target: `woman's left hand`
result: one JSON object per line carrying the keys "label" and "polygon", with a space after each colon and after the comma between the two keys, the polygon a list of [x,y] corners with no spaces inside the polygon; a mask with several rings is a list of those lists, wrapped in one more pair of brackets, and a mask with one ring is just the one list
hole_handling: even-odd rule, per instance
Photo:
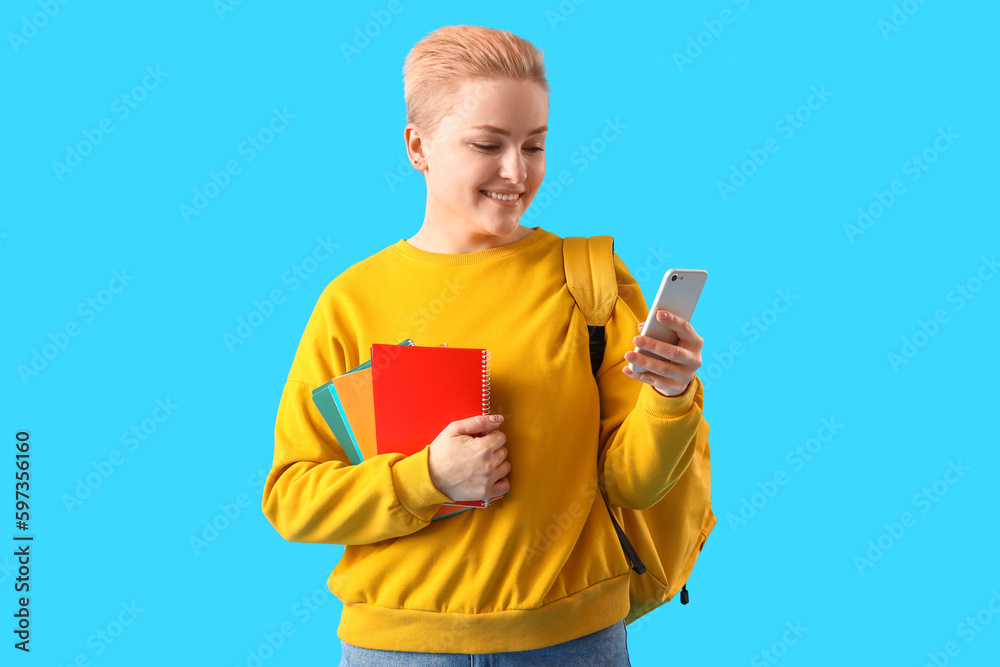
{"label": "woman's left hand", "polygon": [[[664,361],[630,350],[625,353],[625,361],[638,364],[647,370],[642,373],[634,373],[626,363],[623,369],[624,374],[640,381],[650,384],[663,396],[675,396],[685,392],[702,362],[701,353],[703,340],[688,321],[664,310],[659,310],[657,314],[658,321],[676,332],[679,338],[677,344],[671,344],[641,335],[636,336],[632,341],[643,351],[648,351],[669,361]],[[639,330],[643,328],[644,322],[639,322]]]}

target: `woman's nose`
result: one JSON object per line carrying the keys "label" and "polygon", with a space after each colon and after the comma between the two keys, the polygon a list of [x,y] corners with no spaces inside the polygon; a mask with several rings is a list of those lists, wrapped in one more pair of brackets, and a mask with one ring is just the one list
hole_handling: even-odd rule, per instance
{"label": "woman's nose", "polygon": [[504,156],[500,172],[500,176],[507,180],[516,183],[522,182],[526,177],[526,168],[524,158],[519,151],[512,151]]}

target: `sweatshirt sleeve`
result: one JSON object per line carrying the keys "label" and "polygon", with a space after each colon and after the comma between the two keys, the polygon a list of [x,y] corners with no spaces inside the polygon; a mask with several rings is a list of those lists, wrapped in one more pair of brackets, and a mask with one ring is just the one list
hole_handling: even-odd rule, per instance
{"label": "sweatshirt sleeve", "polygon": [[662,395],[652,386],[625,375],[622,370],[628,363],[623,354],[634,347],[633,338],[640,333],[637,326],[647,318],[648,308],[638,284],[616,253],[614,260],[619,293],[612,316],[605,329],[607,343],[604,358],[597,374],[601,405],[599,470],[611,504],[621,507],[640,510],[650,507],[666,494],[688,467],[695,450],[697,432],[703,419],[703,388],[697,374],[684,393],[669,397]]}
{"label": "sweatshirt sleeve", "polygon": [[328,287],[321,296],[305,328],[279,402],[275,426],[273,463],[265,482],[262,504],[263,512],[282,537],[289,541],[349,545],[366,544],[410,534],[428,525],[442,503],[452,501],[431,482],[428,465],[429,444],[412,456],[395,453],[376,456],[353,466],[312,400],[312,389],[348,370],[346,349],[335,335],[335,307]]}

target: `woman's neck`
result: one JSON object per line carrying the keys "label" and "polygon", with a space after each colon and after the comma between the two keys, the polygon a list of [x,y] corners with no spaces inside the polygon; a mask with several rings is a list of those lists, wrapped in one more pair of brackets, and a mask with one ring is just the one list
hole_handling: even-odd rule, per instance
{"label": "woman's neck", "polygon": [[474,252],[508,245],[523,239],[532,234],[536,230],[519,225],[517,229],[511,234],[506,236],[490,235],[453,234],[437,232],[428,232],[425,225],[411,238],[406,239],[407,243],[420,250],[437,253],[450,254],[458,254]]}

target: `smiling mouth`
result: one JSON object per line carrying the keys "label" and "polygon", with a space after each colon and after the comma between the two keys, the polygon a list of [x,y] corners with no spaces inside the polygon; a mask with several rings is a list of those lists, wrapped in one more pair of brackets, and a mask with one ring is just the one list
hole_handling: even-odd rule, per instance
{"label": "smiling mouth", "polygon": [[515,203],[519,201],[523,193],[507,194],[496,193],[491,191],[480,190],[481,193],[494,200],[503,203]]}

